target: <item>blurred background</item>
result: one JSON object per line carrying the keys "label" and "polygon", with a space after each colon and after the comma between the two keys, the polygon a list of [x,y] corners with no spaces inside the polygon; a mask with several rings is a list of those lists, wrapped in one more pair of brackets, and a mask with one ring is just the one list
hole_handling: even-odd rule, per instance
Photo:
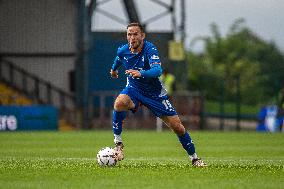
{"label": "blurred background", "polygon": [[[255,0],[235,0],[229,1],[221,0],[212,2],[208,0],[147,0],[141,1],[132,0],[0,0],[0,131],[29,130],[56,130],[111,129],[111,116],[113,101],[126,84],[126,78],[121,74],[119,79],[115,80],[110,78],[109,72],[118,47],[126,42],[126,25],[130,22],[140,22],[146,29],[146,39],[154,43],[158,48],[164,70],[168,72],[161,78],[168,88],[172,100],[185,126],[192,130],[252,130],[274,132],[283,130],[284,86],[284,57],[283,18],[284,2],[280,0],[264,0],[260,2]],[[130,129],[156,129],[160,131],[167,128],[143,106],[135,115],[129,113],[124,126]],[[125,72],[121,68],[120,73]]]}

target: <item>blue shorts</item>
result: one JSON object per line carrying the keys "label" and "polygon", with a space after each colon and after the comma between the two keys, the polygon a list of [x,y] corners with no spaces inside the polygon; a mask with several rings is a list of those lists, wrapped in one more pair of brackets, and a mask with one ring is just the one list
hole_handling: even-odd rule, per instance
{"label": "blue shorts", "polygon": [[130,87],[126,87],[120,94],[125,94],[129,96],[134,103],[135,105],[135,109],[131,110],[134,112],[138,109],[139,105],[141,104],[145,106],[151,110],[157,117],[166,116],[172,116],[177,115],[176,111],[172,105],[171,104],[167,95],[161,97],[157,96],[153,97],[153,96],[143,94],[139,92],[135,89]]}

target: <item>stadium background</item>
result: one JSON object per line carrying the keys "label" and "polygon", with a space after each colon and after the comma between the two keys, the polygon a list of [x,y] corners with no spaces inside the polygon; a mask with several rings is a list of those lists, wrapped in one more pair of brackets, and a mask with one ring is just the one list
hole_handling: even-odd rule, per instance
{"label": "stadium background", "polygon": [[[38,128],[50,127],[45,120],[53,120],[58,118],[58,126],[60,130],[99,128],[109,128],[111,121],[111,112],[113,100],[119,91],[125,84],[125,77],[115,81],[110,79],[108,72],[116,52],[117,47],[125,42],[125,31],[97,31],[93,24],[94,17],[98,14],[105,16],[125,26],[128,21],[136,21],[141,19],[134,1],[121,1],[125,14],[125,18],[116,17],[113,10],[104,10],[103,5],[112,1],[86,1],[65,0],[59,1],[51,0],[47,1],[41,0],[18,1],[12,0],[10,1],[1,1],[0,12],[1,19],[0,48],[1,62],[0,66],[1,92],[1,102],[3,106],[10,106],[5,109],[6,114],[2,114],[2,123],[7,122],[11,106],[15,107],[31,106],[50,107],[52,113],[47,113],[43,111],[31,118],[26,114],[27,110],[17,110],[21,116],[21,122],[27,119],[37,120],[37,124],[47,125]],[[175,94],[174,103],[186,127],[193,129],[215,129],[221,127],[228,130],[237,129],[254,129],[256,125],[256,115],[248,115],[246,120],[242,119],[240,113],[229,115],[224,120],[224,115],[216,115],[208,114],[204,108],[204,97],[197,91],[187,91],[185,86],[187,75],[182,71],[188,67],[186,60],[182,58],[174,60],[169,57],[169,41],[184,42],[185,14],[184,1],[169,1],[165,2],[157,1],[155,2],[166,10],[142,22],[146,27],[156,20],[166,16],[171,26],[171,30],[161,27],[161,31],[147,32],[147,38],[158,46],[164,67],[172,71],[176,76],[179,89]],[[142,108],[135,118],[129,113],[126,128],[145,128],[155,129],[156,120],[148,110]],[[236,107],[240,105],[236,99]]]}
{"label": "stadium background", "polygon": [[[110,112],[114,98],[125,82],[123,77],[118,80],[112,80],[109,76],[109,71],[117,46],[124,42],[125,26],[130,18],[135,18],[135,12],[126,12],[134,8],[124,8],[140,0],[119,0],[121,6],[114,10],[105,9],[108,4],[118,0],[90,1],[86,8],[84,0],[0,0],[0,176],[0,188],[143,188],[219,188],[272,188],[283,188],[284,180],[284,142],[283,133],[255,133],[256,115],[245,115],[238,111],[225,115],[221,113],[224,106],[220,103],[220,114],[211,114],[203,107],[207,100],[199,91],[186,91],[185,86],[186,78],[183,74],[187,66],[184,60],[170,60],[168,50],[175,50],[179,48],[170,49],[167,42],[183,40],[182,9],[184,1],[164,0],[148,0],[154,5],[164,7],[164,12],[154,14],[154,19],[167,19],[168,29],[161,25],[161,31],[148,31],[146,36],[158,46],[164,66],[174,73],[179,85],[174,98],[174,102],[185,125],[189,129],[199,155],[209,166],[201,169],[192,167],[187,155],[182,149],[175,135],[170,131],[156,132],[156,120],[150,112],[143,108],[134,115],[129,114],[126,123],[127,130],[123,132],[125,144],[125,159],[113,167],[100,167],[97,163],[96,154],[102,147],[113,146]],[[121,25],[121,31],[99,30],[90,31],[92,23],[90,14],[95,7],[101,16],[113,19]],[[237,97],[233,107],[239,110],[242,105]],[[114,17],[116,11],[122,11],[125,17]],[[180,50],[173,55],[183,55]],[[230,132],[219,132],[220,128]],[[38,129],[42,132],[30,132]]]}

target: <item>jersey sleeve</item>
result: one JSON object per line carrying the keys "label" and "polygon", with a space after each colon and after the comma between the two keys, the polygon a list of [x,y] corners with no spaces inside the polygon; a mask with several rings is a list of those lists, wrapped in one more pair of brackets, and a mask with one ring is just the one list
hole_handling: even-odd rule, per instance
{"label": "jersey sleeve", "polygon": [[157,48],[153,45],[148,49],[147,56],[149,60],[149,63],[152,68],[153,64],[161,64],[160,58],[158,52]]}
{"label": "jersey sleeve", "polygon": [[111,69],[115,71],[116,70],[122,65],[122,62],[119,55],[120,53],[120,48],[118,48],[116,57],[115,58],[112,66]]}
{"label": "jersey sleeve", "polygon": [[150,68],[149,70],[144,70],[140,71],[141,75],[142,76],[148,78],[155,78],[160,76],[162,72],[161,62],[159,57],[157,48],[153,45],[151,45],[147,50],[147,57],[149,62]]}
{"label": "jersey sleeve", "polygon": [[148,70],[144,70],[140,71],[142,77],[151,78],[155,78],[161,76],[162,72],[162,68],[160,64],[152,64],[154,65],[150,67],[152,68]]}

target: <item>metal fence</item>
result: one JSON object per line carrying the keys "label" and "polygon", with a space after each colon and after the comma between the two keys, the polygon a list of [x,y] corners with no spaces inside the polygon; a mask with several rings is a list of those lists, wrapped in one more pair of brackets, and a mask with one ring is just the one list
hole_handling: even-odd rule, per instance
{"label": "metal fence", "polygon": [[[172,102],[178,113],[183,123],[186,128],[195,129],[204,129],[202,113],[203,107],[203,98],[200,93],[196,92],[181,91],[174,94]],[[91,128],[109,128],[112,123],[112,117],[113,103],[115,99],[119,93],[119,91],[103,91],[101,92],[95,92],[91,94],[89,102],[90,102],[89,109],[90,115]],[[135,114],[129,111],[127,113],[127,117],[124,123],[124,127],[131,129],[155,129],[158,125],[156,117],[146,107],[142,105]],[[167,128],[164,125],[163,128]]]}
{"label": "metal fence", "polygon": [[[204,106],[205,100],[201,92],[179,91],[172,96],[171,101],[179,115],[182,122],[185,127],[190,130],[255,130],[257,123],[257,115],[240,114],[224,113],[225,112],[213,113],[207,112]],[[102,92],[95,92],[90,95],[89,113],[90,127],[93,128],[110,128],[112,124],[112,116],[113,104],[115,99],[119,93],[119,91],[104,91]],[[156,129],[160,131],[167,128],[164,124],[151,113],[145,106],[141,106],[135,114],[129,111],[127,113],[127,117],[124,122],[124,127],[130,129]]]}
{"label": "metal fence", "polygon": [[[37,76],[27,72],[23,69],[15,65],[10,61],[1,58],[0,63],[0,80],[27,97],[27,98],[31,99],[34,104],[46,104],[55,106],[59,111],[60,117],[65,119],[71,124],[75,125],[76,122],[75,117],[76,112],[75,109],[75,97],[72,95],[67,93],[61,89],[42,79]],[[6,98],[11,101],[11,104],[16,103],[17,96],[6,96]]]}

